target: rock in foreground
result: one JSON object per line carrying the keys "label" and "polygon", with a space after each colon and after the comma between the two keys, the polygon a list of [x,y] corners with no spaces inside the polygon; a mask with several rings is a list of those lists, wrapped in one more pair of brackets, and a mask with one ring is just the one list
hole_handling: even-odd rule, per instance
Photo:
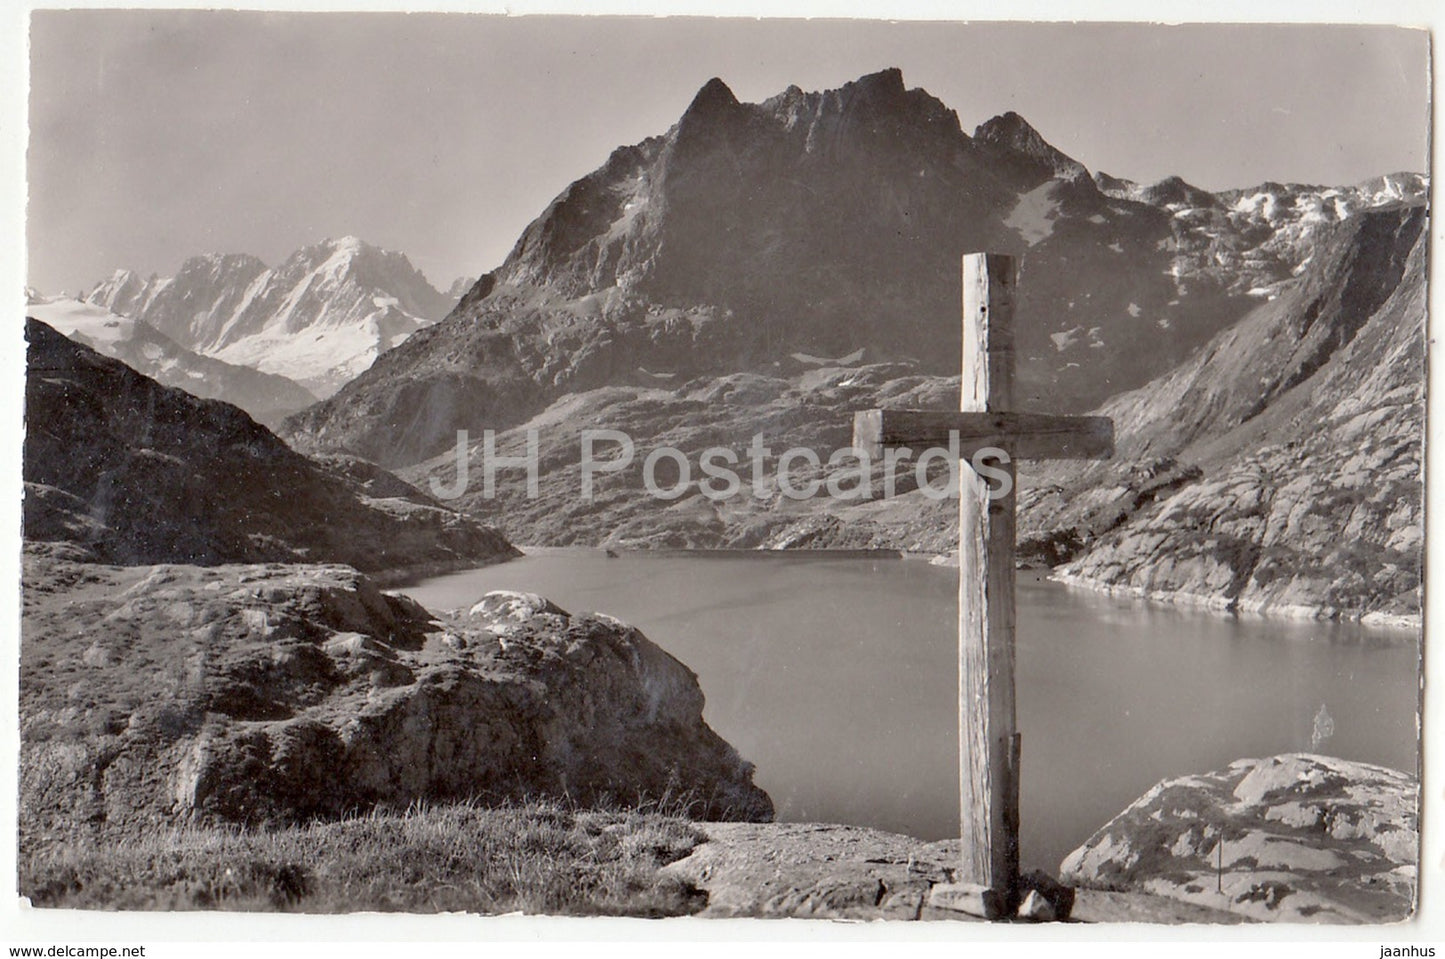
{"label": "rock in foreground", "polygon": [[1387,768],[1310,754],[1289,754],[1269,758],[1239,760],[1220,771],[1161,782],[1067,857],[1061,867],[1065,880],[1105,887],[1140,890],[1265,920],[1332,922],[1382,922],[1406,920],[1414,910],[1418,851],[1418,783],[1413,777]]}
{"label": "rock in foreground", "polygon": [[772,802],[752,781],[752,768],[702,720],[703,696],[693,673],[630,626],[601,615],[572,616],[536,597],[495,593],[469,611],[436,618],[410,599],[381,593],[368,578],[346,567],[278,565],[108,567],[68,562],[32,551],[26,558],[22,644],[21,830],[34,838],[86,824],[123,828],[178,822],[293,823],[424,801],[475,799],[485,802],[553,796],[582,804],[649,805],[696,818],[770,819]]}
{"label": "rock in foreground", "polygon": [[[812,823],[709,823],[698,826],[707,838],[688,854],[660,871],[708,894],[703,917],[725,917],[982,921],[960,912],[931,906],[930,890],[952,880],[961,855],[957,840],[933,842],[856,826]],[[1079,889],[1070,919],[1080,922],[1225,923],[1240,922],[1239,916],[1146,893]]]}

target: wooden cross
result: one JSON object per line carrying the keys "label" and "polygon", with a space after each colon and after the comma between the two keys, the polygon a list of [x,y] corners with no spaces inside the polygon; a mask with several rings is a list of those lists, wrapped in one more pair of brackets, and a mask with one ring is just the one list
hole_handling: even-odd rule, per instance
{"label": "wooden cross", "polygon": [[[960,463],[959,560],[959,689],[962,867],[959,874],[957,907],[994,919],[1013,912],[1019,896],[1019,741],[1015,710],[1015,458],[1105,459],[1113,454],[1113,422],[1107,417],[1060,416],[1013,412],[1015,363],[1013,315],[1016,263],[1011,256],[979,252],[963,257],[963,344],[960,412],[893,410],[869,410],[855,414],[854,445],[876,459],[889,447],[949,447],[950,432],[957,432]],[[986,448],[1001,450],[1007,455],[985,468],[1000,483],[994,494],[974,466],[975,453]]]}

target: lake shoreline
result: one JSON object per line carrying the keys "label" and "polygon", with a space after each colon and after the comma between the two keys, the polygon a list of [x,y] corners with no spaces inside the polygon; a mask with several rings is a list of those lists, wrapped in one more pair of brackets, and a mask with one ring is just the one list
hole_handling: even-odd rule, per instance
{"label": "lake shoreline", "polygon": [[400,566],[371,571],[361,571],[380,588],[394,590],[407,588],[430,578],[498,565],[525,556],[525,552],[519,548],[516,553],[497,557],[489,561],[479,564],[473,559],[461,558]]}
{"label": "lake shoreline", "polygon": [[[1102,582],[1086,577],[1058,572],[1048,567],[1025,565],[1018,568],[1039,575],[1039,580],[1056,583],[1067,588],[1111,597],[1210,612],[1226,619],[1253,617],[1282,621],[1356,623],[1364,627],[1394,633],[1420,633],[1424,627],[1422,614],[1365,613],[1323,605],[1270,605],[1249,601],[1243,602],[1181,591],[1147,590],[1137,587]],[[516,545],[520,556],[549,555],[589,555],[666,557],[775,559],[804,556],[808,558],[896,560],[957,569],[958,561],[956,553],[936,553],[887,548],[795,549],[725,548],[703,549],[628,547]],[[431,571],[386,574],[384,585],[388,588],[405,588],[429,577],[476,568],[465,564]],[[508,557],[483,566],[497,565],[519,557]]]}
{"label": "lake shoreline", "polygon": [[1363,613],[1331,606],[1302,604],[1270,605],[1255,601],[1241,601],[1215,596],[1208,596],[1185,591],[1149,590],[1134,586],[1106,583],[1091,578],[1066,573],[1054,572],[1048,578],[1066,587],[1122,599],[1131,599],[1202,610],[1237,619],[1244,616],[1293,621],[1336,622],[1356,623],[1367,628],[1419,634],[1424,627],[1421,614],[1400,615],[1375,612]]}

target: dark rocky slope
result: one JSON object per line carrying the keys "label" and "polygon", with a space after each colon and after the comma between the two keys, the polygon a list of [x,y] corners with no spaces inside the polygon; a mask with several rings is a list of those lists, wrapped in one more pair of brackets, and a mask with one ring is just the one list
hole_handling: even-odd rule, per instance
{"label": "dark rocky slope", "polygon": [[318,398],[293,381],[246,366],[228,363],[187,349],[146,322],[112,313],[102,307],[70,299],[42,297],[32,292],[27,298],[27,314],[72,339],[116,359],[167,386],[176,387],[201,398],[221,400],[241,408],[262,424],[273,429],[287,416],[315,403]]}
{"label": "dark rocky slope", "polygon": [[[673,389],[630,386],[604,387],[566,396],[516,428],[501,432],[495,442],[499,456],[523,457],[529,430],[538,438],[539,497],[528,496],[521,468],[502,469],[492,498],[486,497],[482,477],[482,439],[470,436],[468,489],[452,503],[530,544],[690,548],[751,548],[766,545],[806,545],[790,538],[798,524],[850,506],[825,496],[797,501],[781,494],[776,477],[779,456],[793,446],[816,450],[825,462],[830,451],[850,444],[853,410],[882,404],[928,408],[957,408],[957,378],[927,377],[896,363],[845,368],[829,367],[788,375],[736,374],[692,380]],[[902,529],[881,530],[857,521],[816,545],[933,549],[946,541],[944,522],[935,525],[925,497],[904,495],[888,504],[872,503],[871,508],[898,509],[919,526],[914,537]],[[586,429],[616,429],[634,438],[635,454],[626,469],[594,475],[592,499],[582,497],[581,434]],[[651,450],[664,446],[679,450],[689,461],[690,482],[675,498],[664,500],[650,494],[644,486],[644,460]],[[701,454],[717,445],[732,450],[740,459],[734,468],[742,483],[736,495],[714,501],[699,488]],[[420,486],[434,480],[449,488],[456,481],[455,451],[399,472]],[[749,444],[755,434],[762,436],[768,449],[760,474],[763,496],[754,496]],[[673,465],[665,460],[654,473],[661,487],[672,487],[678,477]],[[797,487],[822,474],[799,462],[789,472]],[[904,493],[917,487],[911,472],[899,477],[898,490]],[[608,459],[617,446],[599,442],[595,458]]]}
{"label": "dark rocky slope", "polygon": [[1419,617],[1423,534],[1424,339],[1427,239],[1425,208],[1412,205],[1358,215],[1339,226],[1300,282],[1221,335],[1173,373],[1105,405],[1101,412],[1115,417],[1121,437],[1119,462],[1066,473],[1053,469],[1026,499],[1029,528],[1089,547],[1061,570],[1065,578],[1090,585],[1167,598],[1190,597],[1228,608],[1410,620]]}
{"label": "dark rocky slope", "polygon": [[499,533],[440,505],[392,477],[382,482],[374,469],[358,479],[354,464],[315,462],[295,452],[238,408],[163,386],[120,363],[69,340],[38,321],[28,320],[26,405],[24,537],[31,542],[65,542],[96,561],[128,565],[164,562],[210,565],[229,562],[327,562],[376,571],[480,564],[517,554]]}
{"label": "dark rocky slope", "polygon": [[426,801],[502,802],[547,796],[588,805],[649,806],[700,818],[770,819],[771,800],[751,782],[752,768],[702,721],[703,697],[693,673],[628,625],[601,615],[572,616],[534,595],[490,594],[469,610],[433,615],[408,599],[382,592],[365,570],[472,565],[517,554],[498,533],[436,503],[374,464],[341,455],[315,462],[293,451],[238,409],[160,385],[32,320],[28,325],[25,551],[22,575],[21,761],[22,843],[43,845],[140,835],[185,821],[254,825],[298,822]]}

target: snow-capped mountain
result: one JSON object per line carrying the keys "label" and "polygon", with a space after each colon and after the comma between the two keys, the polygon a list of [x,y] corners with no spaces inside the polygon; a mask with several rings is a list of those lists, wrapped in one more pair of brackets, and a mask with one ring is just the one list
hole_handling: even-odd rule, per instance
{"label": "snow-capped mountain", "polygon": [[91,291],[86,302],[145,321],[187,348],[224,361],[288,377],[323,398],[370,366],[378,355],[444,315],[457,299],[437,291],[403,254],[379,249],[351,236],[302,248],[272,269],[252,255],[216,254],[189,258],[175,276],[143,278],[122,269]]}
{"label": "snow-capped mountain", "polygon": [[1401,173],[1378,177],[1356,185],[1337,187],[1266,182],[1256,187],[1209,193],[1175,176],[1147,186],[1100,173],[1093,178],[1100,191],[1113,197],[1147,203],[1168,211],[1175,222],[1172,273],[1182,281],[1203,277],[1226,284],[1231,293],[1270,298],[1279,294],[1281,286],[1304,272],[1319,241],[1336,225],[1359,212],[1402,202],[1420,202],[1428,193],[1428,182],[1419,174]]}
{"label": "snow-capped mountain", "polygon": [[204,356],[187,349],[146,322],[111,312],[105,308],[68,297],[48,297],[27,289],[27,314],[74,340],[120,361],[167,386],[177,387],[201,398],[219,399],[240,407],[265,426],[275,426],[286,416],[314,403],[317,398],[298,384],[282,376]]}
{"label": "snow-capped mountain", "polygon": [[118,270],[84,297],[87,302],[119,314],[144,320],[161,332],[191,349],[201,350],[214,343],[221,327],[244,304],[246,292],[254,281],[268,271],[266,265],[256,257],[244,254],[213,254],[189,258],[175,276],[143,279],[130,270]]}

